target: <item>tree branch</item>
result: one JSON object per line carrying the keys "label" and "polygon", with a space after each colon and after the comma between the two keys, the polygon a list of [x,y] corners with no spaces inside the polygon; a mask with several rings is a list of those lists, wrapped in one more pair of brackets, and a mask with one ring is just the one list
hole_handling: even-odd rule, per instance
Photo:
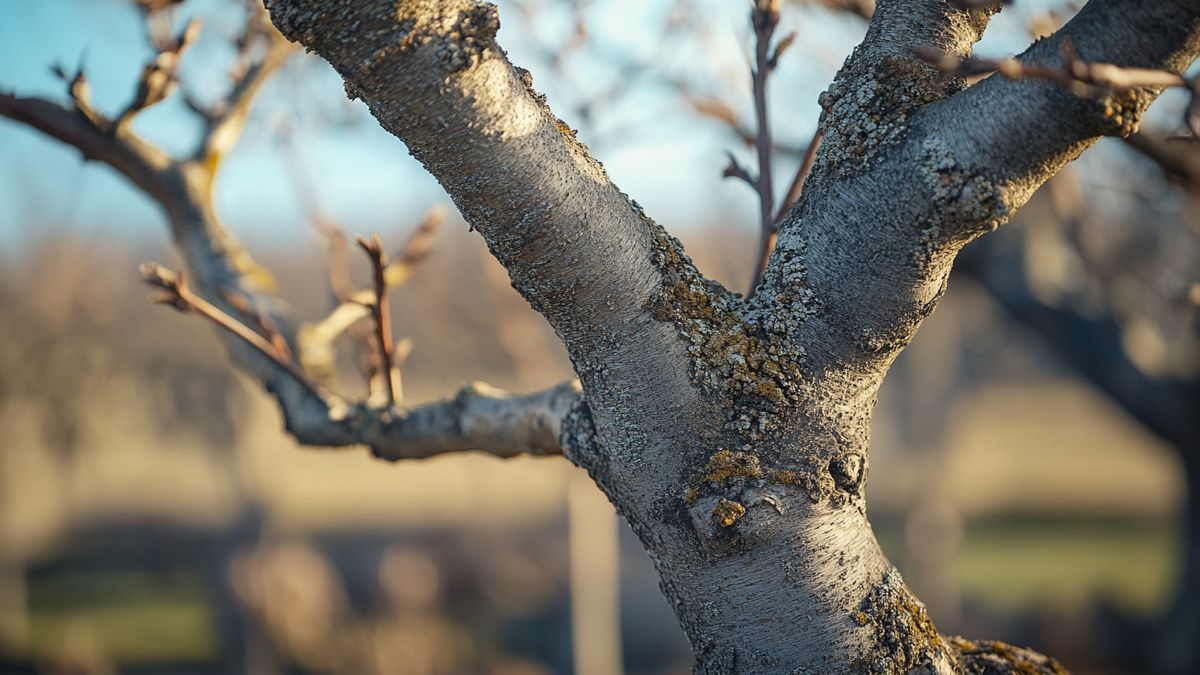
{"label": "tree branch", "polygon": [[257,34],[268,44],[262,58],[251,64],[242,64],[244,71],[237,77],[233,88],[217,112],[206,116],[206,130],[202,141],[193,158],[214,167],[236,144],[248,119],[254,101],[264,85],[286,62],[295,50],[294,46],[270,26],[265,10],[261,8],[254,9],[242,41],[247,48]]}
{"label": "tree branch", "polygon": [[563,446],[565,421],[582,399],[578,382],[573,380],[539,392],[522,396],[512,396],[502,391],[478,382],[463,388],[453,400],[415,408],[383,424],[377,437],[363,442],[371,447],[376,456],[389,460],[423,458],[446,453],[476,450],[504,458],[527,454],[536,456],[565,455],[574,462],[574,448]]}
{"label": "tree branch", "polygon": [[1068,307],[1055,307],[1039,301],[1026,282],[1024,265],[1017,257],[986,246],[968,249],[956,271],[973,277],[1010,316],[1039,336],[1062,361],[1105,394],[1151,432],[1184,453],[1200,452],[1200,424],[1191,408],[1200,397],[1200,378],[1155,378],[1147,376],[1130,360],[1121,340],[1122,329],[1118,320],[1108,315],[1088,317]]}
{"label": "tree branch", "polygon": [[[1058,84],[1025,80],[1014,81],[995,74],[931,111],[926,128],[944,125],[939,132],[931,132],[960,163],[986,170],[993,179],[1006,186],[1008,212],[1021,205],[1041,183],[1103,135],[1127,136],[1136,130],[1142,113],[1159,94],[1165,81],[1154,86],[1113,92],[1098,98],[1082,98]],[[1074,54],[1082,63],[1115,65],[1104,70],[1110,75],[1132,68],[1178,75],[1200,54],[1200,6],[1191,1],[1173,0],[1146,4],[1131,0],[1093,0],[1054,35],[1032,46],[1016,60],[1024,66],[1062,70],[1070,65],[1064,54]]]}
{"label": "tree branch", "polygon": [[1200,192],[1200,155],[1195,148],[1181,142],[1143,131],[1140,131],[1123,139],[1129,146],[1156,163],[1169,181],[1177,183],[1182,187],[1192,193]]}
{"label": "tree branch", "polygon": [[156,301],[173,307],[182,312],[195,312],[237,337],[279,366],[311,394],[320,398],[325,398],[291,359],[285,345],[274,339],[269,339],[196,294],[188,286],[182,273],[175,272],[155,263],[144,263],[140,269],[145,282],[165,292]]}
{"label": "tree branch", "polygon": [[112,167],[157,201],[162,202],[167,189],[165,175],[173,165],[173,161],[166,153],[142,140],[125,127],[117,128],[113,134],[101,126],[83,110],[70,110],[56,103],[35,97],[20,97],[0,91],[0,115],[27,125],[79,150],[85,159],[102,162]]}
{"label": "tree branch", "polygon": [[857,171],[895,138],[887,131],[898,130],[894,123],[903,123],[913,111],[962,89],[966,83],[960,78],[946,78],[936,67],[915,61],[911,52],[919,47],[930,48],[957,58],[968,57],[995,10],[991,8],[962,8],[941,0],[881,0],[872,15],[866,36],[847,60],[832,85],[820,98],[824,112],[820,123],[827,147],[820,160],[825,164],[838,165],[846,173]]}
{"label": "tree branch", "polygon": [[[170,222],[175,242],[187,263],[190,283],[162,268],[148,265],[144,270],[148,280],[166,293],[161,300],[180,309],[195,311],[219,326],[233,362],[265,386],[278,402],[288,429],[300,444],[324,446],[368,445],[377,456],[390,460],[428,457],[449,452],[477,450],[500,456],[565,454],[561,438],[567,418],[582,404],[578,383],[570,382],[526,396],[514,397],[480,383],[465,388],[453,399],[404,410],[344,402],[318,388],[292,358],[288,341],[296,342],[298,321],[254,279],[254,264],[225,233],[210,202],[213,173],[220,156],[232,148],[241,132],[255,95],[293,47],[276,36],[261,62],[249,69],[218,114],[213,115],[200,154],[193,160],[177,162],[131,133],[128,124],[111,122],[90,107],[85,80],[81,74],[67,80],[75,111],[42,99],[0,94],[0,114],[26,124],[80,150],[86,158],[108,163],[160,204]],[[427,218],[393,265],[378,267],[372,299],[381,306],[380,288],[404,282],[414,264],[429,252],[429,238],[439,219]],[[142,90],[121,116],[122,122],[171,93],[175,59],[155,60],[142,79]],[[395,359],[403,359],[404,345],[396,347]],[[186,40],[180,38],[174,56]]]}
{"label": "tree branch", "polygon": [[112,124],[118,129],[130,123],[136,115],[166,99],[174,92],[178,84],[176,73],[180,59],[184,51],[199,35],[201,24],[200,20],[192,19],[175,39],[161,45],[155,57],[144,66],[134,97],[119,114]]}
{"label": "tree branch", "polygon": [[[888,116],[870,97],[865,105],[832,104],[823,120],[825,135],[813,173],[792,216],[784,225],[766,276],[785,306],[813,316],[803,330],[829,372],[855,371],[855,381],[875,382],[938,302],[957,251],[967,242],[998,227],[1026,202],[1035,189],[1102,135],[1124,135],[1134,130],[1140,115],[1160,89],[1135,89],[1098,99],[1078,97],[1054,83],[1010,79],[996,74],[971,87]],[[1193,2],[1140,3],[1133,0],[1093,0],[1055,35],[1032,46],[1019,61],[1064,69],[1062,43],[1069,39],[1081,61],[1179,73],[1200,51],[1200,6]],[[880,85],[872,90],[878,100],[913,101],[908,85],[884,86],[888,70],[873,72]],[[863,111],[883,111],[870,134],[860,135]],[[888,5],[881,3],[875,22],[887,16]],[[853,76],[857,51],[843,72]],[[966,56],[963,46],[939,51]],[[916,46],[907,38],[899,38],[907,49]]]}
{"label": "tree branch", "polygon": [[658,286],[660,275],[650,261],[655,228],[613,184],[568,127],[554,116],[531,88],[528,73],[514,67],[493,40],[499,23],[494,6],[469,0],[404,0],[268,0],[271,18],[284,35],[319,53],[341,73],[351,96],[364,99],[383,127],[404,141],[417,159],[439,180],[471,225],[483,234],[492,252],[508,270],[514,286],[552,323],[576,358],[602,346],[596,338],[611,332],[613,325],[630,324],[647,316],[644,304]]}

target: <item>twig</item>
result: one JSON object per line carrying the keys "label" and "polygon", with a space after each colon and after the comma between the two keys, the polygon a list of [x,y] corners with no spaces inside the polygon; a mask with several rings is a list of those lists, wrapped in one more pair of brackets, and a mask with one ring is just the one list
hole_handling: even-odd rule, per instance
{"label": "twig", "polygon": [[382,241],[378,234],[374,232],[370,239],[359,236],[355,239],[359,245],[367,254],[372,266],[373,274],[374,296],[369,306],[375,326],[375,334],[380,362],[378,371],[384,382],[389,407],[394,407],[397,402],[397,395],[401,386],[399,374],[393,364],[393,352],[395,345],[392,338],[387,293],[388,285],[385,278],[388,264]]}
{"label": "twig", "polygon": [[1185,146],[1172,142],[1167,138],[1144,131],[1129,135],[1124,140],[1128,145],[1156,163],[1163,172],[1168,181],[1178,183],[1187,190],[1194,193],[1200,192],[1200,154]]}
{"label": "twig", "polygon": [[107,133],[111,127],[111,122],[92,106],[90,86],[85,74],[81,63],[77,68],[74,74],[69,76],[61,66],[54,66],[51,71],[68,85],[68,93],[75,109],[94,127]]}
{"label": "twig", "polygon": [[822,138],[822,132],[818,126],[806,148],[801,161],[775,216],[776,227],[787,216],[789,211],[801,194],[804,183],[813,166]]}
{"label": "twig", "polygon": [[1191,98],[1184,114],[1184,123],[1192,137],[1200,137],[1200,77],[1189,78],[1164,70],[1118,66],[1108,63],[1083,61],[1077,55],[1070,40],[1063,42],[1062,53],[1064,65],[1060,66],[1023,62],[1016,58],[991,59],[974,56],[961,60],[930,47],[921,47],[913,51],[917,57],[937,67],[945,73],[967,77],[996,73],[1009,80],[1031,79],[1051,81],[1058,84],[1077,96],[1088,97],[1107,91],[1120,91],[1141,88],[1179,87],[1190,92]]}
{"label": "twig", "polygon": [[253,323],[254,328],[274,346],[282,356],[290,361],[295,361],[291,349],[283,335],[266,315],[256,310],[252,305],[252,299],[243,293],[231,291],[222,293],[227,302]]}
{"label": "twig", "polygon": [[[445,208],[439,205],[430,209],[398,255],[386,268],[384,279],[390,289],[403,284],[411,277],[418,263],[428,255],[432,247],[432,238],[444,218]],[[319,342],[330,342],[366,315],[373,296],[373,291],[369,289],[353,293],[338,307],[322,320],[310,327],[308,331],[309,339]]]}
{"label": "twig", "polygon": [[749,185],[752,189],[757,189],[758,185],[757,181],[736,159],[731,153],[727,153],[729,162],[721,175],[726,178],[735,178],[743,181]]}
{"label": "twig", "polygon": [[206,318],[236,336],[273,361],[313,395],[324,400],[324,396],[304,374],[296,363],[275,343],[193,292],[187,284],[183,272],[175,272],[154,262],[146,262],[139,267],[146,283],[165,292],[155,299],[159,303],[169,305],[182,312],[192,311]]}
{"label": "twig", "polygon": [[329,286],[335,300],[340,304],[350,300],[355,290],[350,271],[347,247],[347,238],[342,228],[327,215],[321,204],[318,183],[313,174],[311,163],[296,140],[294,126],[285,120],[278,127],[278,132],[284,147],[290,156],[287,167],[297,198],[301,201],[310,223],[326,244]]}
{"label": "twig", "polygon": [[[760,204],[760,218],[759,249],[763,249],[774,236],[775,230],[773,189],[772,184],[772,147],[768,116],[766,87],[768,78],[783,51],[791,43],[790,39],[784,39],[772,53],[770,43],[780,18],[779,0],[756,0],[750,16],[755,35],[755,61],[752,70],[752,84],[756,123],[756,145],[758,164],[757,188]],[[761,275],[756,270],[746,297],[752,296]]]}
{"label": "twig", "polygon": [[417,227],[406,241],[404,246],[398,253],[395,260],[386,268],[385,279],[389,287],[396,287],[406,282],[412,275],[418,264],[432,252],[434,236],[447,215],[444,205],[438,204],[428,210]]}
{"label": "twig", "polygon": [[[206,128],[203,138],[192,158],[215,167],[237,142],[249,117],[250,109],[254,100],[265,84],[295,51],[295,46],[271,27],[265,9],[260,5],[255,9],[239,42],[239,65],[233,76],[233,88],[216,110],[204,116]],[[251,64],[249,60],[249,48],[257,35],[267,42],[266,49],[258,61]]]}
{"label": "twig", "polygon": [[787,215],[791,207],[800,196],[804,183],[813,166],[822,137],[819,126],[813,136],[795,173],[783,200],[774,216],[773,223],[766,236],[760,237],[755,266],[755,272],[750,285],[751,293],[762,282],[771,253],[775,246],[778,235],[779,226]]}
{"label": "twig", "polygon": [[159,53],[144,66],[134,99],[122,111],[112,124],[119,129],[139,113],[165,99],[173,93],[178,83],[176,73],[182,53],[198,37],[202,23],[197,19],[192,19],[171,44],[161,44]]}
{"label": "twig", "polygon": [[816,4],[820,5],[832,12],[842,12],[856,16],[869,22],[873,16],[875,9],[875,0],[814,0]]}

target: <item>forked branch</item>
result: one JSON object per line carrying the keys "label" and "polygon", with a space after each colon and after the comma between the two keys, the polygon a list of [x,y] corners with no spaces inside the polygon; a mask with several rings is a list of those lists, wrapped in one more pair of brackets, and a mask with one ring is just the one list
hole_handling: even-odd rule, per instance
{"label": "forked branch", "polygon": [[279,342],[254,331],[244,322],[232,316],[195,293],[188,285],[183,272],[177,272],[153,262],[141,264],[140,270],[146,283],[163,291],[154,301],[170,306],[179,311],[196,313],[243,341],[273,362],[317,398],[325,397],[308,379],[300,368],[280,346]]}
{"label": "forked branch", "polygon": [[[329,222],[317,221],[329,247],[331,286],[340,304],[322,320],[302,327],[297,337],[300,360],[307,373],[328,371],[332,357],[332,345],[344,332],[369,315],[376,289],[355,290],[349,278],[345,254],[345,236],[337,226]],[[431,251],[434,236],[445,218],[444,207],[431,208],[397,254],[384,266],[383,279],[386,288],[393,289],[407,282],[419,264]]]}
{"label": "forked branch", "polygon": [[[71,108],[48,101],[0,93],[0,114],[39,130],[118,170],[162,206],[189,267],[188,277],[150,262],[141,268],[146,281],[163,292],[159,300],[182,311],[196,313],[220,327],[236,365],[260,381],[279,403],[287,428],[301,444],[327,446],[368,445],[376,455],[390,460],[428,457],[447,452],[478,450],[498,456],[565,454],[559,438],[564,420],[580,402],[578,383],[570,382],[528,396],[514,397],[484,385],[470,385],[452,399],[401,411],[394,404],[400,399],[399,377],[389,378],[389,407],[382,409],[362,403],[346,403],[320,388],[293,357],[289,341],[297,341],[296,321],[276,299],[242,282],[248,259],[225,232],[213,213],[210,189],[214,168],[240,137],[257,93],[295,48],[271,28],[261,9],[255,11],[240,42],[242,58],[249,58],[251,41],[268,42],[260,58],[241,64],[228,98],[209,108],[190,98],[187,104],[205,119],[206,128],[194,158],[178,161],[132,133],[129,122],[141,111],[165,99],[177,89],[176,68],[185,47],[194,39],[199,23],[192,23],[173,39],[158,35],[170,25],[168,8],[174,1],[143,2],[158,53],[143,70],[136,95],[115,119],[110,120],[92,106],[87,79],[81,69],[71,75],[59,71],[67,86]],[[393,345],[386,309],[386,289],[406,281],[416,263],[427,255],[440,215],[429,216],[390,266],[377,239],[368,245],[374,262],[374,285],[367,298],[375,309],[381,349],[393,374],[410,347],[408,341]]]}

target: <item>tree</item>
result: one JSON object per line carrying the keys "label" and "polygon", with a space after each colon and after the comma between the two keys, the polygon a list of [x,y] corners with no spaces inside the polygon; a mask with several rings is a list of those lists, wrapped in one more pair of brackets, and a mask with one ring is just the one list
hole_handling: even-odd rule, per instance
{"label": "tree", "polygon": [[[1053,659],[1007,645],[942,636],[879,548],[866,516],[865,491],[871,413],[883,375],[942,295],[954,258],[965,244],[1003,224],[1041,184],[1102,136],[1132,134],[1143,111],[1165,86],[1196,86],[1178,76],[1200,52],[1200,5],[1190,1],[1093,0],[1059,31],[1013,60],[986,64],[967,58],[1000,3],[940,0],[880,1],[866,36],[822,98],[821,142],[800,198],[781,222],[775,220],[762,150],[758,178],[734,164],[729,171],[760,186],[765,268],[746,298],[703,277],[677,242],[617,188],[496,43],[497,10],[474,0],[267,0],[270,17],[283,35],[327,59],[377,118],[439,181],[509,274],[514,287],[550,322],[566,347],[580,380],[516,397],[476,384],[444,402],[411,409],[400,408],[384,297],[394,272],[378,239],[359,241],[375,268],[374,288],[354,295],[327,320],[307,327],[272,300],[253,263],[223,231],[209,201],[214,173],[237,136],[255,91],[290,46],[268,36],[265,56],[243,74],[226,107],[202,111],[209,130],[194,156],[178,161],[136,137],[127,124],[137,113],[171,93],[175,63],[193,31],[161,44],[161,55],[146,68],[134,103],[112,120],[91,107],[82,73],[68,78],[74,108],[0,93],[0,110],[113,166],[161,205],[188,266],[187,277],[151,264],[143,270],[170,305],[203,314],[228,329],[231,357],[277,397],[289,432],[309,445],[366,445],[380,458],[397,460],[476,448],[497,455],[560,455],[585,468],[634,529],[656,563],[664,589],[695,649],[698,672],[990,672],[1063,672]],[[330,342],[350,320],[370,315],[381,401],[346,402],[326,390]],[[778,2],[758,0],[752,13],[757,34],[756,71],[763,78],[779,52],[769,49]],[[1001,72],[968,87],[962,76],[983,69]]]}

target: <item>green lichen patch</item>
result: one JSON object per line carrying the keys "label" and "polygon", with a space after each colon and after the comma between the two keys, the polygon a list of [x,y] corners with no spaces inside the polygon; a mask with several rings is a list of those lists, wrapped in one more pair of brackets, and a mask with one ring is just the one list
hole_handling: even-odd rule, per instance
{"label": "green lichen patch", "polygon": [[856,50],[828,90],[821,95],[819,102],[824,111],[820,122],[823,134],[820,164],[822,169],[846,176],[859,172],[869,165],[871,159],[886,148],[903,138],[909,114],[917,108],[960,89],[964,84],[960,78],[947,78],[935,68],[912,57],[884,56],[869,60]]}
{"label": "green lichen patch", "polygon": [[906,674],[917,668],[943,662],[952,657],[949,647],[927,615],[925,607],[908,589],[898,571],[892,569],[862,602],[858,611],[852,613],[850,620],[862,628],[871,630],[876,644],[874,656],[856,664],[856,669],[870,675],[895,675]]}
{"label": "green lichen patch", "polygon": [[737,523],[746,513],[746,508],[739,502],[721,498],[712,511],[713,520],[718,526],[726,528],[731,527]]}
{"label": "green lichen patch", "polygon": [[802,364],[804,352],[793,338],[798,325],[785,313],[754,310],[721,286],[705,279],[686,257],[677,241],[656,228],[658,235],[653,248],[653,262],[662,271],[663,287],[647,303],[656,319],[674,324],[680,337],[687,343],[693,381],[731,413],[724,427],[750,441],[761,441],[780,428],[781,415],[802,402],[803,382]]}
{"label": "green lichen patch", "polygon": [[928,221],[922,233],[922,246],[918,248],[918,256],[926,256],[918,261],[927,265],[935,261],[937,254],[950,255],[941,244],[948,238],[964,243],[980,235],[994,230],[1009,218],[1011,213],[1005,198],[1006,192],[1001,183],[977,168],[963,165],[940,139],[930,138],[922,143],[921,178],[931,192],[934,207],[931,212],[938,215],[936,220]]}
{"label": "green lichen patch", "polygon": [[998,641],[973,641],[958,637],[950,637],[947,642],[958,653],[963,675],[1068,675],[1068,671],[1056,660],[1028,649],[1017,647]]}

